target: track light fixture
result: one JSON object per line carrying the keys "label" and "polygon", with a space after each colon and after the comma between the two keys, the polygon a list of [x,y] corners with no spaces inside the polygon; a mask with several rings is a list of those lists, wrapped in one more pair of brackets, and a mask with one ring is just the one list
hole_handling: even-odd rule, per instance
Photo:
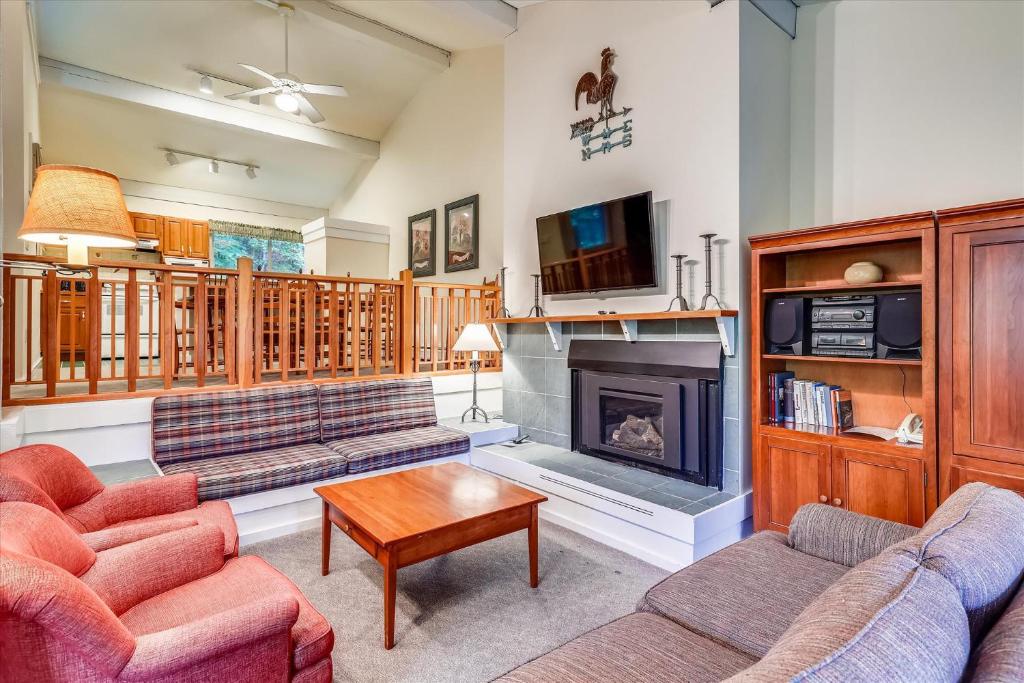
{"label": "track light fixture", "polygon": [[219,174],[219,166],[217,160],[209,160],[209,172],[212,174]]}
{"label": "track light fixture", "polygon": [[246,175],[251,179],[255,179],[257,176],[256,170],[253,166],[249,166],[246,170]]}
{"label": "track light fixture", "polygon": [[167,151],[164,156],[166,161],[169,166],[173,166],[178,165],[180,161],[175,153],[171,151]]}
{"label": "track light fixture", "polygon": [[200,92],[207,94],[212,94],[214,93],[212,80],[208,74],[202,74],[199,83],[199,88]]}
{"label": "track light fixture", "polygon": [[219,174],[220,164],[228,164],[244,168],[246,176],[251,179],[256,179],[257,171],[261,168],[258,164],[215,157],[209,155],[163,147],[157,148],[164,153],[164,158],[169,166],[174,166],[181,163],[181,157],[188,157],[206,160],[208,163],[208,172],[212,174]]}

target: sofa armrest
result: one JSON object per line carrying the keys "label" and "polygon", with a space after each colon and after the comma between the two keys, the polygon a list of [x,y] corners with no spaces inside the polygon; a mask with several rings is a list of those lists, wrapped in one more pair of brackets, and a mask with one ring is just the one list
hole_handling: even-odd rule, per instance
{"label": "sofa armrest", "polygon": [[110,527],[97,531],[81,534],[81,539],[96,552],[102,551],[162,534],[198,525],[198,520],[184,519],[162,519],[164,520],[144,521],[123,526]]}
{"label": "sofa armrest", "polygon": [[110,608],[115,614],[120,615],[135,605],[158,594],[207,576],[219,570],[224,565],[224,536],[220,529],[211,525],[197,525],[120,546],[98,553],[94,564],[81,578]]}
{"label": "sofa armrest", "polygon": [[856,513],[832,506],[820,504],[808,504],[800,507],[790,524],[788,540],[791,547],[803,553],[851,567],[875,556],[888,547],[912,536],[918,532],[918,528]]}
{"label": "sofa armrest", "polygon": [[[291,595],[274,595],[170,629],[138,637],[132,658],[121,671],[119,680],[236,680],[287,681],[290,673],[291,629],[298,617],[298,601]],[[237,668],[241,665],[247,668],[244,672]]]}
{"label": "sofa armrest", "polygon": [[181,473],[154,477],[111,485],[86,502],[64,511],[69,516],[77,520],[88,530],[95,530],[121,522],[194,509],[198,504],[198,483],[195,473]]}

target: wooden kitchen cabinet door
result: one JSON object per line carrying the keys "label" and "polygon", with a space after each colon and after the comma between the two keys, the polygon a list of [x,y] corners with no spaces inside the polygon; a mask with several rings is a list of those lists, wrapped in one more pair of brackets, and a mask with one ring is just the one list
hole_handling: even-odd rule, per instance
{"label": "wooden kitchen cabinet door", "polygon": [[756,466],[755,486],[759,486],[762,492],[755,510],[755,525],[758,530],[773,530],[785,533],[793,516],[799,507],[808,503],[825,503],[831,499],[830,446],[816,442],[765,435],[761,438]]}
{"label": "wooden kitchen cabinet door", "polygon": [[957,455],[1024,465],[1024,357],[1021,353],[1021,332],[1024,328],[1024,226],[961,232],[953,235],[952,310],[952,452]]}
{"label": "wooden kitchen cabinet door", "polygon": [[922,460],[842,447],[832,447],[832,494],[831,504],[858,513],[914,526],[923,526],[926,517],[925,498],[924,464]]}
{"label": "wooden kitchen cabinet door", "polygon": [[161,249],[162,253],[166,256],[174,256],[183,257],[188,256],[187,249],[189,234],[188,221],[184,219],[165,217],[164,222]]}
{"label": "wooden kitchen cabinet door", "polygon": [[210,253],[210,239],[209,224],[204,221],[188,221],[188,256],[195,258],[209,259]]}
{"label": "wooden kitchen cabinet door", "polygon": [[164,216],[138,213],[131,213],[133,228],[137,238],[142,239],[153,239],[158,240],[162,237]]}

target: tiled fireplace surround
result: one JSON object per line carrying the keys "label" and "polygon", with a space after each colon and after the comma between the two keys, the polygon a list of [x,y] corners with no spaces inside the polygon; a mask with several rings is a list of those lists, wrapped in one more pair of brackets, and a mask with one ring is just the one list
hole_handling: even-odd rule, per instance
{"label": "tiled fireplace surround", "polygon": [[[621,328],[617,322],[567,322],[553,325],[554,332],[561,338],[560,349],[556,352],[544,324],[509,324],[506,329],[503,380],[503,420],[520,426],[534,441],[566,449],[570,448],[571,413],[570,396],[570,371],[567,365],[568,347],[572,339],[592,339],[623,340]],[[739,406],[738,393],[739,373],[737,357],[726,357],[722,388],[724,421],[723,436],[724,491],[733,494],[740,493],[739,452]],[[653,320],[637,322],[637,343],[647,341],[717,341],[719,337],[713,320]]]}

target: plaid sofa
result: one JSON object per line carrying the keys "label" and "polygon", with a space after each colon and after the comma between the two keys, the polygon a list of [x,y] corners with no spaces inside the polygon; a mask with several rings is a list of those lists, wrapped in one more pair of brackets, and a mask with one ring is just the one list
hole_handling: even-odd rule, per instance
{"label": "plaid sofa", "polygon": [[973,482],[957,490],[920,529],[879,520],[825,505],[804,505],[794,518],[789,535],[763,531],[691,565],[651,588],[639,603],[637,611],[590,632],[500,677],[501,683],[607,683],[672,680],[749,682],[800,681],[977,681],[985,683],[1024,681],[1024,499],[1012,492]]}
{"label": "plaid sofa", "polygon": [[351,382],[324,385],[298,384],[257,389],[157,397],[152,404],[153,459],[165,474],[189,472],[197,476],[200,501],[227,498],[466,452],[470,449],[468,436],[437,425],[431,380],[425,378]]}

